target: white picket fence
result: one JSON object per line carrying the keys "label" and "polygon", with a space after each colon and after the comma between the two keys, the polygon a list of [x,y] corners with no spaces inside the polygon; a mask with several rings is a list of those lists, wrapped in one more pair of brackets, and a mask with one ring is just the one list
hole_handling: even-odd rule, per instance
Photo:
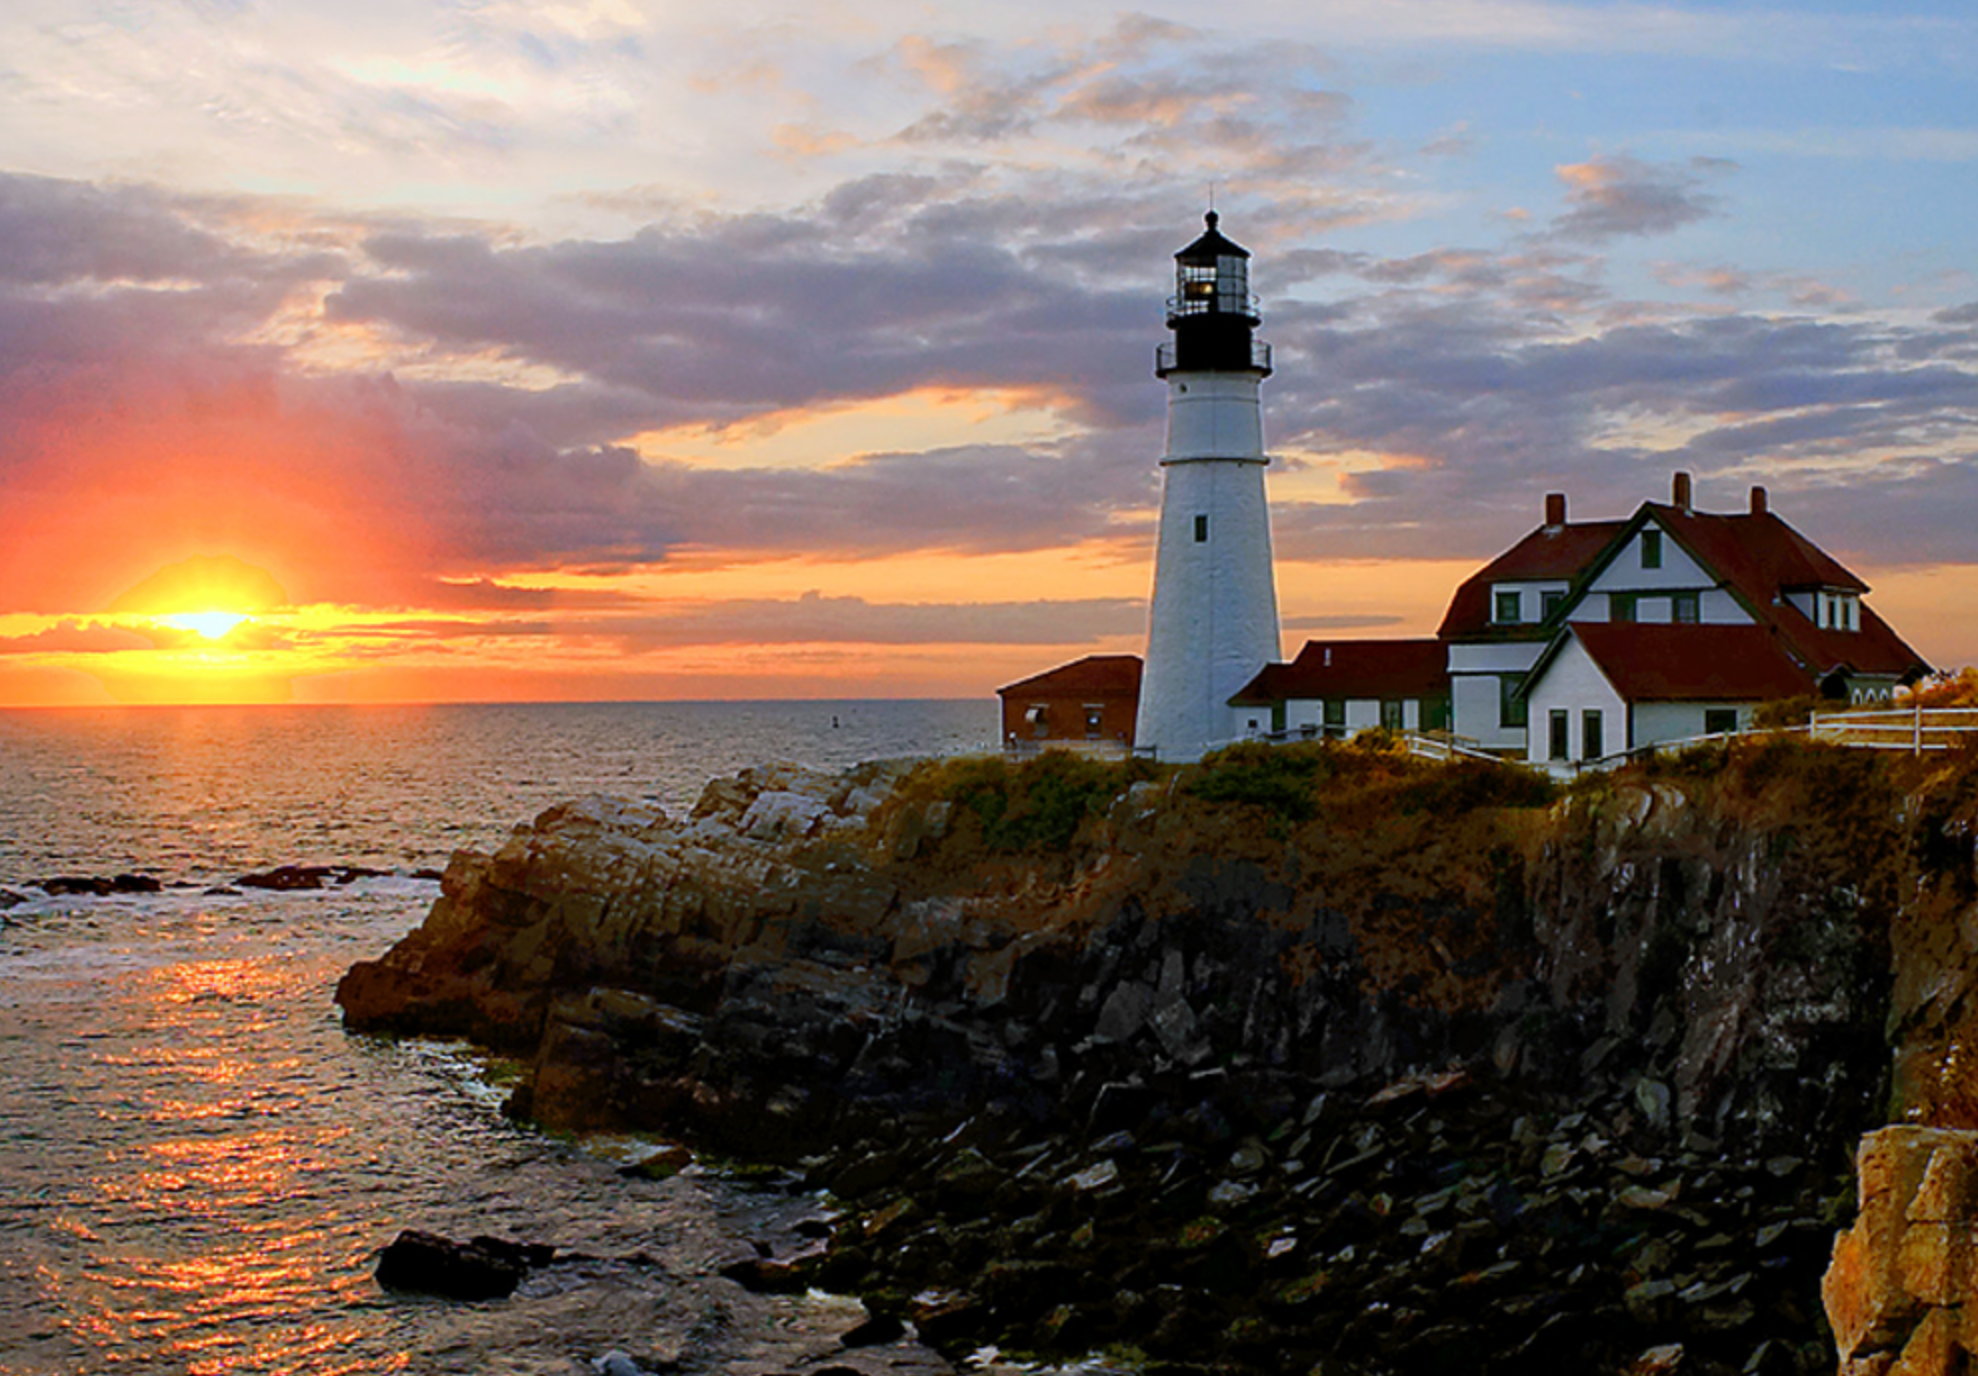
{"label": "white picket fence", "polygon": [[[1810,740],[1856,748],[1906,751],[1916,755],[1953,750],[1978,737],[1978,708],[1892,708],[1888,709],[1856,709],[1812,715],[1806,725],[1712,734],[1659,742],[1613,753],[1598,760],[1562,761],[1530,766],[1569,776],[1588,769],[1608,769],[1642,756],[1745,737],[1803,734]],[[1525,766],[1525,760],[1489,752],[1449,733],[1394,732],[1408,754],[1431,760],[1473,759]],[[1072,749],[1102,757],[1119,758],[1136,753],[1115,742],[1011,742],[1007,745],[1012,754],[1025,755],[1040,749]],[[1246,740],[1269,744],[1325,738],[1316,729],[1251,734],[1215,744],[1219,746]]]}
{"label": "white picket fence", "polygon": [[1811,715],[1805,729],[1809,739],[1860,748],[1908,751],[1913,754],[1958,749],[1978,731],[1978,708],[1929,708],[1919,707],[1849,711]]}
{"label": "white picket fence", "polygon": [[1742,738],[1801,734],[1810,740],[1847,747],[1904,751],[1916,755],[1958,749],[1978,731],[1978,709],[1916,708],[1883,709],[1860,709],[1812,714],[1804,725],[1719,733],[1651,743],[1593,761],[1557,762],[1550,766],[1555,774],[1609,768],[1649,755]]}

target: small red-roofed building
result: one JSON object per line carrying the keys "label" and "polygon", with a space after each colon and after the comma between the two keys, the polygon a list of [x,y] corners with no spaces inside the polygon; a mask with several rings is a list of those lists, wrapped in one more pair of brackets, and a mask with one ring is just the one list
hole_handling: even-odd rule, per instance
{"label": "small red-roofed building", "polygon": [[1534,736],[1527,758],[1546,764],[1598,759],[1644,745],[1748,728],[1757,703],[1813,693],[1814,682],[1768,629],[1755,624],[1655,624],[1573,621],[1547,646],[1529,676],[1526,693]]}
{"label": "small red-roofed building", "polygon": [[1123,752],[1131,749],[1135,733],[1143,661],[1135,655],[1091,655],[1000,688],[1003,742],[1012,751],[1069,744],[1090,748],[1115,748]]}

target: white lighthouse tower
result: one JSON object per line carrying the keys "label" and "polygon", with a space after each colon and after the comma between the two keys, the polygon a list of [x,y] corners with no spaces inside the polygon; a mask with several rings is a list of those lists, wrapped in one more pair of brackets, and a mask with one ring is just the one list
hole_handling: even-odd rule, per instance
{"label": "white lighthouse tower", "polygon": [[1168,426],[1157,556],[1146,660],[1137,719],[1136,744],[1163,759],[1190,760],[1237,735],[1228,699],[1281,654],[1265,483],[1259,387],[1271,371],[1269,346],[1252,337],[1260,319],[1248,287],[1248,251],[1221,235],[1211,210],[1205,234],[1176,254],[1176,294],[1168,303],[1167,325],[1174,337],[1157,351],[1156,374],[1168,383]]}

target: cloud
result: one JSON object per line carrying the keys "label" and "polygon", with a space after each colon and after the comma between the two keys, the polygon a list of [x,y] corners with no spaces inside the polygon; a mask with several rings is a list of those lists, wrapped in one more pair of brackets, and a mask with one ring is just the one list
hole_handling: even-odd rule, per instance
{"label": "cloud", "polygon": [[120,626],[93,621],[64,620],[54,625],[26,635],[0,636],[0,656],[47,655],[93,655],[152,649],[158,644],[157,639]]}
{"label": "cloud", "polygon": [[[639,608],[639,594],[530,588],[524,572],[620,573],[689,558],[702,567],[795,556],[833,560],[1108,547],[1125,557],[1145,546],[1157,499],[1162,389],[1147,376],[1171,254],[1192,228],[1146,188],[951,179],[895,173],[849,179],[818,200],[780,210],[663,221],[625,239],[521,239],[500,229],[399,219],[353,238],[348,221],[310,223],[293,208],[0,178],[0,199],[35,266],[0,284],[0,521],[19,536],[0,547],[0,587],[11,610],[88,613],[163,564],[224,551],[267,569],[302,603],[507,614],[551,627]],[[1352,455],[1333,504],[1286,499],[1277,510],[1278,548],[1290,558],[1488,555],[1531,524],[1536,493],[1559,488],[1623,513],[1685,466],[1707,483],[1767,480],[1782,504],[1855,473],[1920,523],[1913,537],[1865,530],[1860,547],[1881,564],[1915,547],[1978,560],[1978,539],[1954,502],[1973,450],[1975,325],[1966,306],[1905,320],[1739,310],[1735,264],[1665,270],[1720,297],[1705,310],[1618,298],[1600,254],[1557,239],[1383,254],[1323,247],[1291,203],[1268,203],[1225,224],[1253,244],[1278,371],[1265,388],[1271,443],[1317,461]],[[650,438],[675,426],[730,427],[918,393],[1026,396],[1051,423],[1024,441],[968,443],[965,433],[801,464],[706,467]],[[1669,171],[1609,161],[1583,206],[1640,228],[1655,219],[1633,190]],[[1794,291],[1790,279],[1746,273],[1751,291]],[[259,208],[281,234],[248,236]]]}
{"label": "cloud", "polygon": [[1717,213],[1719,199],[1701,189],[1736,166],[1720,159],[1694,157],[1686,165],[1655,165],[1624,155],[1556,166],[1555,173],[1566,186],[1569,210],[1554,221],[1551,233],[1563,240],[1596,243],[1619,237],[1665,234]]}
{"label": "cloud", "polygon": [[[866,645],[1069,645],[1142,632],[1145,626],[1145,603],[1139,599],[1108,598],[948,603],[891,603],[811,591],[794,598],[739,598],[649,601],[637,613],[591,613],[553,618],[420,617],[332,626],[309,634],[309,640],[373,642],[384,650],[408,640],[432,644],[463,641],[559,641],[566,647],[607,646],[617,655],[638,656],[658,650],[741,645],[855,644]],[[1348,618],[1356,624],[1375,624],[1364,618]]]}
{"label": "cloud", "polygon": [[865,599],[809,592],[793,600],[731,599],[682,608],[597,628],[632,653],[694,645],[781,644],[824,642],[884,644],[1070,645],[1088,643],[1101,637],[1139,634],[1145,630],[1145,604],[1138,599],[1080,599],[944,604],[873,603]]}

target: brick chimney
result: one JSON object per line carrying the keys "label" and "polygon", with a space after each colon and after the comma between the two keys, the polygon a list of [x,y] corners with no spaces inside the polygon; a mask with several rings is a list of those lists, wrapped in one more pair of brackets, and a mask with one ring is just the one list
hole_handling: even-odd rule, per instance
{"label": "brick chimney", "polygon": [[1689,512],[1692,508],[1692,476],[1686,471],[1676,471],[1673,480],[1673,503],[1680,511]]}
{"label": "brick chimney", "polygon": [[1544,523],[1547,528],[1555,528],[1565,525],[1567,517],[1567,494],[1555,492],[1546,494],[1544,510]]}
{"label": "brick chimney", "polygon": [[1764,486],[1755,485],[1750,488],[1750,515],[1755,516],[1762,516],[1768,513],[1769,507],[1767,490]]}

